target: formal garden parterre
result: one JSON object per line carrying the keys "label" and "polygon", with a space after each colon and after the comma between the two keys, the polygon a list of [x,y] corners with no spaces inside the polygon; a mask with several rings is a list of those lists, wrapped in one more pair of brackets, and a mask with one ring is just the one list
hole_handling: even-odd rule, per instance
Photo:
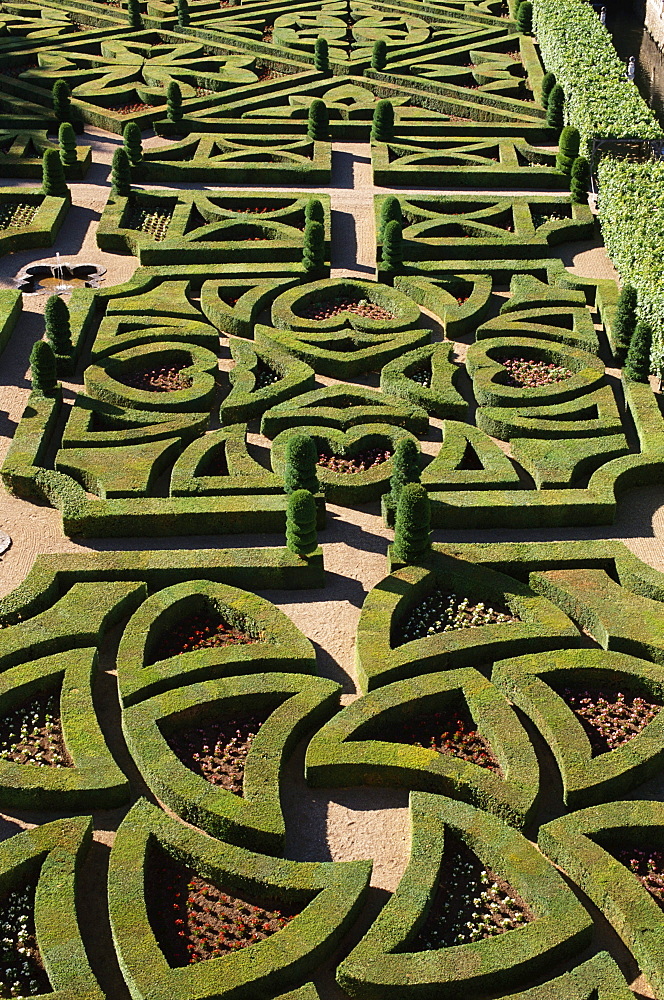
{"label": "formal garden parterre", "polygon": [[[94,239],[108,259],[135,257],[136,271],[125,282],[89,280],[43,297],[45,336],[32,347],[25,408],[0,468],[3,487],[26,512],[54,507],[64,535],[80,542],[78,554],[40,551],[26,577],[0,599],[0,866],[0,997],[70,1000],[304,1000],[468,997],[472,1000],[612,1000],[664,996],[664,575],[605,535],[628,492],[664,480],[664,421],[659,390],[663,327],[659,164],[601,159],[598,208],[587,200],[593,138],[664,139],[652,113],[628,83],[596,13],[582,0],[402,0],[398,2],[150,0],[24,0],[0,11],[0,248],[46,258],[71,228],[71,207],[95,181],[88,136],[115,154]],[[333,582],[325,551],[331,525],[350,525],[358,510],[372,531],[395,529],[382,576],[357,603],[353,666],[337,662],[292,620],[291,604],[324,608]],[[307,847],[306,804],[379,791],[408,796],[407,863],[389,890],[377,881],[372,852],[352,839]],[[340,190],[351,183],[368,225],[375,269],[363,269],[340,238]],[[6,359],[34,313],[18,289],[0,290],[0,343]],[[597,239],[599,224],[622,281],[587,276],[563,263]],[[341,177],[338,158],[352,148],[366,165],[368,191]],[[365,543],[349,532],[344,541],[349,602]],[[497,541],[535,527],[550,539]],[[484,541],[455,541],[458,530],[483,531]]]}

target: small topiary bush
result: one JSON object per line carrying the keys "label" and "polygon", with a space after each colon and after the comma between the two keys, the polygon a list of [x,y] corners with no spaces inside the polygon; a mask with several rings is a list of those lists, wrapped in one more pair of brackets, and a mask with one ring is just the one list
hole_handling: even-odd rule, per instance
{"label": "small topiary bush", "polygon": [[37,341],[33,346],[30,356],[31,377],[33,390],[45,396],[50,396],[55,393],[57,386],[57,377],[56,360],[52,347],[44,341]]}
{"label": "small topiary bush", "polygon": [[316,41],[314,49],[314,66],[318,71],[328,73],[330,68],[329,59],[329,48],[327,39],[323,37],[319,37]]}
{"label": "small topiary bush", "polygon": [[291,493],[288,498],[286,514],[286,540],[287,548],[298,556],[308,555],[317,548],[317,537],[316,522],[317,514],[314,496],[308,489],[298,489]]}
{"label": "small topiary bush", "polygon": [[394,109],[390,100],[380,100],[376,105],[373,116],[371,132],[371,139],[376,142],[391,142],[394,138]]}
{"label": "small topiary bush", "polygon": [[114,195],[122,197],[128,197],[131,192],[131,168],[129,158],[125,147],[118,147],[114,153],[112,163],[111,190]]}
{"label": "small topiary bush", "polygon": [[555,74],[551,72],[548,72],[543,75],[541,86],[541,102],[544,108],[546,109],[548,105],[550,93],[556,84],[556,79]]}
{"label": "small topiary bush", "polygon": [[318,141],[326,141],[329,137],[329,118],[327,108],[323,100],[315,99],[309,107],[307,127],[307,134],[309,138]]}
{"label": "small topiary bush", "polygon": [[590,183],[590,166],[588,160],[584,157],[580,156],[575,159],[572,167],[571,174],[570,189],[571,199],[573,204],[587,204],[588,200],[588,191]]}
{"label": "small topiary bush", "polygon": [[324,268],[325,262],[325,233],[323,223],[311,219],[305,224],[303,253],[302,264],[308,275],[320,274]]}
{"label": "small topiary bush", "polygon": [[394,560],[408,564],[414,564],[431,549],[430,526],[431,521],[430,502],[426,489],[419,483],[408,483],[403,486],[397,507],[395,522],[395,535],[392,549]]}
{"label": "small topiary bush", "polygon": [[395,221],[403,226],[403,218],[401,206],[399,199],[393,195],[389,195],[384,200],[381,207],[380,224],[379,234],[381,241],[384,237],[385,228],[390,221]]}
{"label": "small topiary bush", "polygon": [[53,85],[52,92],[53,110],[57,121],[60,122],[68,121],[71,113],[71,92],[69,86],[66,81],[62,79],[57,79]]}
{"label": "small topiary bush", "polygon": [[372,51],[371,64],[372,69],[379,71],[382,71],[385,67],[387,63],[387,46],[384,39],[377,39],[374,43]]}
{"label": "small topiary bush", "polygon": [[419,452],[416,442],[410,438],[405,438],[397,442],[393,457],[393,471],[390,480],[390,501],[397,506],[404,487],[412,483],[419,483],[421,474],[419,463]]}
{"label": "small topiary bush", "polygon": [[47,300],[44,313],[46,337],[55,354],[70,355],[72,351],[71,331],[69,309],[66,303],[57,295],[53,295]]}
{"label": "small topiary bush", "polygon": [[305,223],[316,222],[324,225],[324,211],[322,203],[318,198],[310,198],[305,207]]}
{"label": "small topiary bush", "polygon": [[516,21],[518,30],[525,34],[531,34],[533,27],[533,6],[531,0],[522,0],[518,7],[516,15]]}
{"label": "small topiary bush", "polygon": [[624,369],[625,378],[632,381],[647,383],[649,379],[650,369],[650,355],[652,340],[652,329],[646,321],[639,321],[636,325],[630,344]]}
{"label": "small topiary bush", "polygon": [[51,148],[46,150],[43,157],[42,176],[42,193],[47,196],[66,197],[70,194],[65,179],[64,170],[58,149]]}
{"label": "small topiary bush", "polygon": [[626,284],[621,291],[618,301],[614,331],[614,353],[617,365],[623,367],[627,354],[634,332],[636,325],[637,293],[635,287]]}
{"label": "small topiary bush", "polygon": [[187,27],[190,23],[190,14],[188,0],[177,0],[177,22],[179,27]]}
{"label": "small topiary bush", "polygon": [[167,116],[170,121],[175,122],[181,121],[183,116],[182,105],[182,95],[180,87],[176,80],[171,80],[168,86],[167,93]]}
{"label": "small topiary bush", "polygon": [[135,29],[141,29],[143,26],[140,3],[139,0],[127,0],[127,10],[129,17],[130,26]]}
{"label": "small topiary bush", "polygon": [[288,439],[285,449],[284,491],[289,494],[298,491],[306,490],[313,494],[319,491],[319,483],[316,475],[318,456],[316,445],[312,438],[305,434],[294,434]]}
{"label": "small topiary bush", "polygon": [[403,249],[402,226],[397,220],[392,220],[386,224],[383,235],[382,258],[382,263],[384,270],[391,272],[395,272],[399,270],[403,261]]}
{"label": "small topiary bush", "polygon": [[557,82],[551,90],[547,104],[547,114],[546,121],[548,126],[558,129],[562,129],[564,122],[564,107],[565,97],[563,89]]}
{"label": "small topiary bush", "polygon": [[60,159],[64,168],[71,167],[75,165],[77,161],[77,149],[75,133],[72,126],[69,122],[63,121],[59,128],[58,134],[59,144],[59,153]]}
{"label": "small topiary bush", "polygon": [[140,128],[136,122],[128,122],[124,129],[123,136],[123,143],[129,159],[130,165],[134,166],[140,163],[143,158],[142,143]]}
{"label": "small topiary bush", "polygon": [[572,126],[565,126],[562,130],[559,141],[559,150],[556,157],[556,168],[562,172],[569,176],[571,172],[574,161],[579,155],[580,140],[578,130]]}

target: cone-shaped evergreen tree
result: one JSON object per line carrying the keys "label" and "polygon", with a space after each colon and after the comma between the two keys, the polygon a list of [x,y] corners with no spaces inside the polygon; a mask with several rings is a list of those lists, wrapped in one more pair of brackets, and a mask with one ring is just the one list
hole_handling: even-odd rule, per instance
{"label": "cone-shaped evergreen tree", "polygon": [[377,71],[381,71],[386,67],[387,61],[387,46],[385,40],[381,39],[377,39],[374,43],[372,51],[371,62],[371,68]]}
{"label": "cone-shaped evergreen tree", "polygon": [[391,142],[394,138],[394,108],[391,101],[385,99],[377,102],[374,110],[371,131],[371,139],[376,142]]}
{"label": "cone-shaped evergreen tree", "polygon": [[528,34],[532,33],[533,23],[533,6],[531,0],[522,0],[517,9],[516,18],[517,28],[521,33]]}
{"label": "cone-shaped evergreen tree", "polygon": [[324,227],[322,223],[315,221],[305,223],[303,254],[302,263],[307,273],[314,274],[321,272],[324,268],[325,264],[325,236]]}
{"label": "cone-shaped evergreen tree", "polygon": [[587,204],[588,200],[588,191],[590,183],[590,166],[588,160],[584,157],[579,156],[575,159],[572,167],[570,185],[571,201],[575,204]]}
{"label": "cone-shaped evergreen tree", "polygon": [[118,147],[113,154],[112,165],[111,189],[114,196],[127,197],[131,194],[131,168],[125,147]]}
{"label": "cone-shaped evergreen tree", "polygon": [[59,152],[56,148],[49,148],[44,153],[42,164],[42,194],[50,196],[63,197],[69,197],[69,190],[66,183],[63,167]]}
{"label": "cone-shaped evergreen tree", "polygon": [[53,350],[49,344],[42,340],[35,342],[30,355],[30,362],[32,386],[33,390],[47,396],[53,395],[57,387],[57,377],[56,360]]}
{"label": "cone-shaped evergreen tree", "polygon": [[392,220],[385,225],[383,234],[382,253],[382,261],[383,269],[392,272],[398,271],[403,261],[403,249],[402,226],[397,220]]}
{"label": "cone-shaped evergreen tree", "polygon": [[402,227],[403,223],[403,219],[401,207],[399,199],[393,195],[388,195],[381,204],[379,238],[384,239],[385,228],[388,223],[392,221],[397,221]]}
{"label": "cone-shaped evergreen tree", "polygon": [[618,301],[614,329],[614,338],[615,346],[614,353],[616,364],[621,368],[624,364],[636,325],[637,291],[632,285],[625,285],[621,291]]}
{"label": "cone-shaped evergreen tree", "polygon": [[285,449],[284,490],[288,495],[299,490],[306,490],[313,494],[319,491],[319,483],[316,475],[318,455],[315,443],[309,435],[297,433],[288,438]]}
{"label": "cone-shaped evergreen tree", "polygon": [[318,141],[326,141],[329,137],[329,120],[328,111],[324,101],[315,98],[310,105],[308,115],[307,134],[309,138]]}
{"label": "cone-shaped evergreen tree", "polygon": [[51,295],[46,304],[44,313],[46,337],[55,354],[70,355],[73,349],[72,345],[69,310],[67,304],[57,295]]}
{"label": "cone-shaped evergreen tree", "polygon": [[562,87],[556,83],[550,92],[547,107],[547,125],[553,128],[562,129],[564,122],[564,92]]}
{"label": "cone-shaped evergreen tree", "polygon": [[54,82],[52,89],[52,93],[53,109],[55,117],[58,122],[68,121],[71,114],[71,94],[70,87],[64,79],[59,79]]}
{"label": "cone-shaped evergreen tree", "polygon": [[315,499],[311,492],[305,489],[298,489],[290,494],[287,501],[286,520],[286,544],[288,549],[299,556],[305,556],[317,549],[316,508]]}
{"label": "cone-shaped evergreen tree", "polygon": [[171,80],[167,89],[167,116],[170,121],[177,122],[181,121],[183,117],[182,104],[182,95],[180,87],[176,80]]}
{"label": "cone-shaped evergreen tree", "polygon": [[315,43],[314,52],[314,66],[318,71],[328,73],[330,68],[329,59],[329,48],[327,39],[324,37],[318,37]]}
{"label": "cone-shaped evergreen tree", "polygon": [[548,72],[543,75],[541,86],[541,102],[544,108],[547,109],[550,94],[556,83],[556,77],[552,72]]}
{"label": "cone-shaped evergreen tree", "polygon": [[127,0],[127,10],[129,17],[130,26],[135,29],[141,29],[143,26],[140,3],[139,0]]}
{"label": "cone-shaped evergreen tree", "polygon": [[58,134],[59,144],[59,154],[61,162],[64,168],[70,167],[75,165],[77,161],[77,150],[76,137],[72,125],[68,122],[64,122],[60,125]]}
{"label": "cone-shaped evergreen tree", "polygon": [[562,172],[569,176],[571,172],[574,161],[579,154],[580,139],[578,129],[572,126],[565,126],[561,132],[559,140],[559,148],[556,158],[556,168]]}
{"label": "cone-shaped evergreen tree", "polygon": [[410,483],[403,486],[396,510],[394,543],[392,548],[394,559],[407,564],[415,563],[431,549],[430,527],[430,502],[426,489],[419,483]]}
{"label": "cone-shaped evergreen tree", "polygon": [[324,223],[324,211],[322,203],[318,198],[309,198],[305,207],[305,222],[318,222],[322,224]]}
{"label": "cone-shaped evergreen tree", "polygon": [[128,122],[124,129],[123,136],[123,143],[129,159],[130,165],[133,166],[139,164],[143,158],[141,133],[140,128],[136,122]]}
{"label": "cone-shaped evergreen tree", "polygon": [[177,0],[177,22],[180,27],[187,27],[190,23],[190,14],[188,0]]}
{"label": "cone-shaped evergreen tree", "polygon": [[396,446],[393,458],[393,471],[390,480],[390,489],[389,498],[391,503],[397,505],[404,486],[410,483],[419,483],[421,474],[419,463],[419,449],[414,439],[407,438],[399,441]]}
{"label": "cone-shaped evergreen tree", "polygon": [[623,373],[625,378],[629,380],[644,383],[648,383],[651,366],[650,358],[652,339],[652,329],[646,321],[639,321],[636,325],[629,347]]}

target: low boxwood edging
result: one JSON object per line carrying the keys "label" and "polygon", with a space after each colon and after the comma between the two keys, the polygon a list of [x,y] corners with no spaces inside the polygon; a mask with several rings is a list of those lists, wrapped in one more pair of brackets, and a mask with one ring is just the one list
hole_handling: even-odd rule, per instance
{"label": "low boxwood edging", "polygon": [[0,188],[0,207],[8,211],[22,205],[33,206],[37,210],[29,223],[20,227],[0,229],[0,253],[5,254],[23,250],[44,247],[51,247],[60,229],[71,203],[71,194],[64,197],[44,195],[33,188],[22,189],[18,188]]}
{"label": "low boxwood edging", "polygon": [[[424,346],[401,355],[384,366],[381,371],[380,385],[384,392],[405,399],[409,402],[425,409],[430,415],[440,418],[464,419],[468,405],[455,386],[462,372],[451,360],[454,349],[452,342]],[[413,376],[424,375],[424,383]]]}
{"label": "low boxwood edging", "polygon": [[[315,374],[313,368],[301,360],[269,344],[251,344],[245,341],[230,339],[230,349],[235,365],[229,373],[232,389],[220,405],[220,420],[226,425],[250,420],[262,416],[266,409],[315,388]],[[275,381],[259,388],[261,374],[274,377]]]}

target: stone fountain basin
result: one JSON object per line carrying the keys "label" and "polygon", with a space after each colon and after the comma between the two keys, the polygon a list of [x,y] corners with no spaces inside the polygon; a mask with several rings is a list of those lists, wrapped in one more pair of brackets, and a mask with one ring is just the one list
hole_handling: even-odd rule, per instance
{"label": "stone fountain basin", "polygon": [[54,283],[58,285],[65,285],[69,283],[71,287],[79,286],[91,288],[98,288],[101,280],[108,270],[104,267],[90,263],[86,263],[74,265],[65,262],[58,264],[36,263],[22,269],[15,278],[16,286],[19,291],[30,294],[53,290]]}

